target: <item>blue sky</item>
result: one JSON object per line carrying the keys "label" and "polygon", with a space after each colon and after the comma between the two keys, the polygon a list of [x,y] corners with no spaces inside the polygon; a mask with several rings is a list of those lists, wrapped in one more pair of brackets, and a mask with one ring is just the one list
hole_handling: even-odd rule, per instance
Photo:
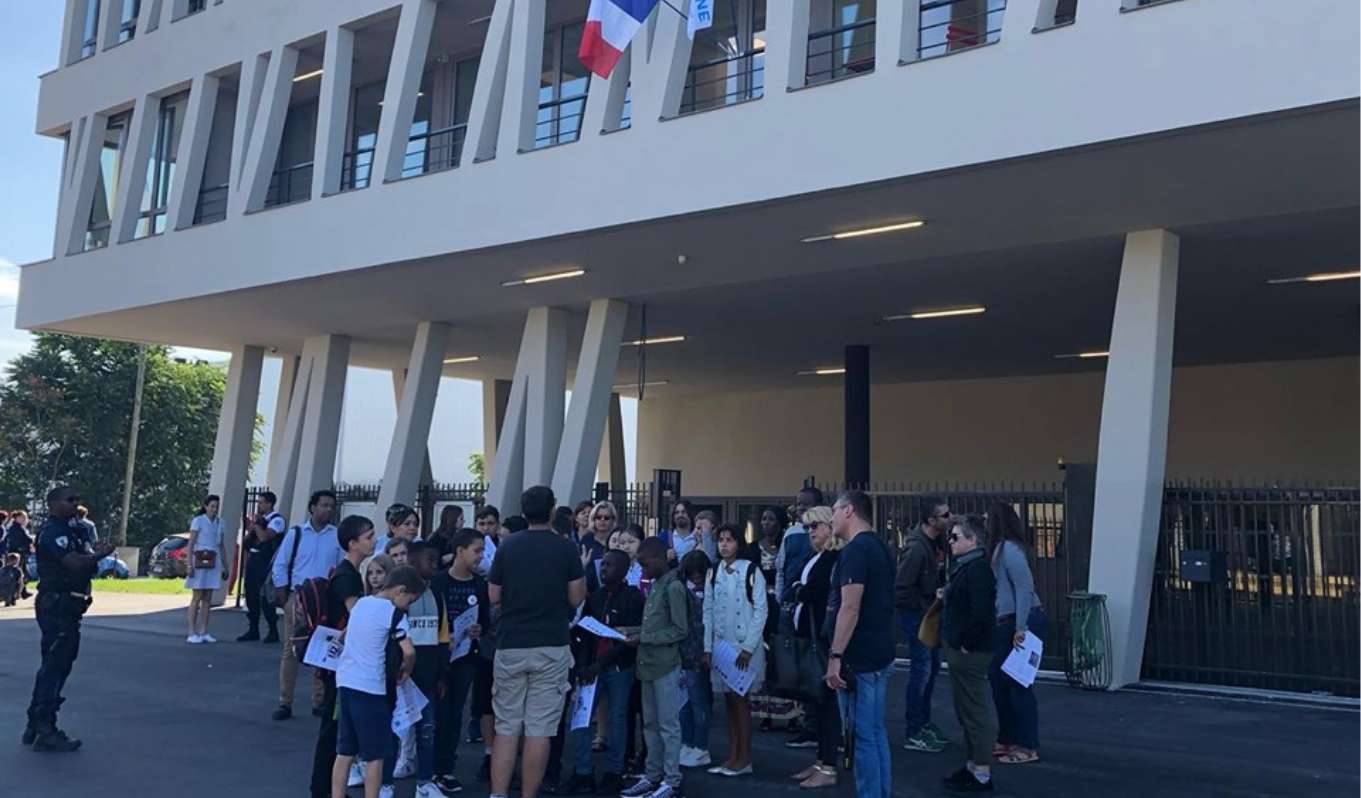
{"label": "blue sky", "polygon": [[[0,49],[0,107],[8,111],[0,117],[0,152],[7,153],[4,191],[0,198],[0,363],[28,350],[31,336],[13,327],[19,276],[18,264],[51,258],[62,147],[58,141],[34,134],[39,76],[56,66],[63,10],[62,4],[48,0],[25,2],[5,2],[6,46]],[[390,375],[384,371],[351,368],[347,387],[342,451],[338,459],[338,477],[344,481],[365,482],[380,480],[395,419],[395,406]],[[481,383],[475,381],[444,379],[441,385],[430,443],[433,470],[437,481],[465,481],[468,454],[482,449]],[[267,358],[258,410],[266,416],[265,438],[268,442],[279,369],[279,361]],[[628,471],[634,475],[634,439],[636,400],[623,400]],[[180,350],[181,355],[212,360],[225,359],[225,354],[198,350]],[[262,481],[263,463],[257,467],[257,482]]]}

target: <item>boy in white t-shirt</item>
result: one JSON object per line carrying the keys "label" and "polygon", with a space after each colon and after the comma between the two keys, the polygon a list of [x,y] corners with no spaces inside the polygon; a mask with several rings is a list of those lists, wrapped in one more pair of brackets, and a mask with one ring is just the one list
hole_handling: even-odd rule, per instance
{"label": "boy in white t-shirt", "polygon": [[337,756],[332,772],[332,798],[344,798],[350,765],[356,754],[365,761],[364,798],[378,798],[382,780],[383,759],[396,756],[391,729],[392,707],[388,697],[387,648],[390,638],[400,646],[403,661],[396,682],[408,679],[415,663],[416,651],[408,636],[408,626],[403,615],[410,604],[425,591],[426,585],[414,567],[400,566],[389,573],[383,589],[374,595],[359,599],[353,606],[344,634],[344,646],[336,673],[340,712],[337,739]]}

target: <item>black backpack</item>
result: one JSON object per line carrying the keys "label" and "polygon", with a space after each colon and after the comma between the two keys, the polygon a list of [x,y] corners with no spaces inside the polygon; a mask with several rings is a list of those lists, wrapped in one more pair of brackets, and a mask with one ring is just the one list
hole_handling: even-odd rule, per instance
{"label": "black backpack", "polygon": [[401,669],[403,658],[400,644],[396,636],[397,628],[404,614],[401,609],[394,607],[393,616],[389,627],[384,654],[385,660],[385,680],[386,694],[390,706],[395,706],[397,679]]}
{"label": "black backpack", "polygon": [[[745,581],[746,595],[748,602],[754,606],[754,577],[759,568],[756,564],[748,560],[749,567],[746,572],[745,577]],[[715,585],[718,571],[719,568],[724,567],[721,560],[711,567],[710,574],[710,583],[711,587]]]}

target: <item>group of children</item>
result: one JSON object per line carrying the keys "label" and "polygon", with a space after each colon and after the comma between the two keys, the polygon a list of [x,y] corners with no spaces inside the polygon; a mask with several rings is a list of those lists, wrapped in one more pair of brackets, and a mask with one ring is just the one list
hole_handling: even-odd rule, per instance
{"label": "group of children", "polygon": [[[764,635],[769,611],[766,580],[739,527],[701,514],[698,525],[666,541],[625,528],[611,532],[607,545],[591,550],[587,531],[580,539],[590,589],[572,631],[571,690],[552,749],[544,791],[559,794],[617,794],[627,798],[663,798],[679,792],[683,768],[706,767],[712,775],[735,777],[751,774],[752,696],[761,691],[765,666]],[[482,508],[473,528],[411,541],[389,517],[389,536],[371,543],[348,526],[366,520],[354,515],[342,522],[338,541],[362,573],[363,593],[344,619],[344,647],[334,679],[334,742],[319,740],[317,768],[330,773],[331,798],[342,798],[347,786],[364,785],[366,798],[389,798],[395,779],[416,775],[418,798],[457,794],[464,788],[455,773],[465,707],[469,707],[469,740],[481,738],[485,746],[479,781],[489,776],[496,620],[485,579],[489,550],[503,527],[493,508]],[[398,736],[390,727],[397,683],[407,678],[429,701],[418,720]],[[709,751],[710,712],[715,692],[724,696],[729,745],[726,756],[715,765]],[[736,650],[736,667],[752,672],[752,685],[739,694],[710,664],[716,648],[727,645]],[[572,724],[574,697],[588,687],[595,697],[588,724]],[[580,621],[592,618],[619,636],[593,634]],[[592,507],[591,514],[614,515],[603,503]],[[321,760],[326,745],[335,755],[333,764]],[[345,581],[332,575],[333,595]]]}

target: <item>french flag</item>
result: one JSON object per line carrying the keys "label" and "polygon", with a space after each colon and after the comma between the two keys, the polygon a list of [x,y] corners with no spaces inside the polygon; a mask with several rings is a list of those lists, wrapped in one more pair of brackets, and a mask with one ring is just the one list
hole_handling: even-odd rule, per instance
{"label": "french flag", "polygon": [[591,0],[578,55],[579,61],[591,71],[602,78],[607,78],[628,45],[657,5],[660,0]]}

